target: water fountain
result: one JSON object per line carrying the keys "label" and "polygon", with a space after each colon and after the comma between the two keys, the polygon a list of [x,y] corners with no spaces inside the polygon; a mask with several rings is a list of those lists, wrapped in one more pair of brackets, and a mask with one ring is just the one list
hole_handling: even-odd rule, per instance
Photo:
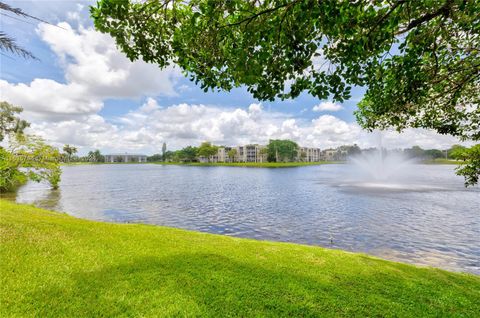
{"label": "water fountain", "polygon": [[407,158],[402,152],[392,151],[388,151],[383,148],[368,151],[356,156],[350,158],[350,162],[352,169],[349,169],[350,179],[347,185],[359,187],[393,189],[409,189],[413,186],[409,178],[415,170],[415,160]]}
{"label": "water fountain", "polygon": [[349,169],[347,169],[347,174],[343,179],[341,186],[387,191],[391,190],[412,191],[426,191],[424,190],[443,189],[439,186],[434,184],[425,184],[426,179],[418,178],[421,173],[421,168],[416,159],[409,158],[400,150],[388,150],[382,146],[382,137],[379,132],[376,136],[378,147],[364,151],[360,154],[349,158]]}

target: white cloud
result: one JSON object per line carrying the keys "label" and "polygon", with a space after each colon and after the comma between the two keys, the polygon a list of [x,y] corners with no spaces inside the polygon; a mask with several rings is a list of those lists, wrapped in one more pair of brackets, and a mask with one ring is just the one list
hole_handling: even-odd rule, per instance
{"label": "white cloud", "polygon": [[334,112],[343,109],[342,105],[328,101],[326,101],[314,106],[312,109],[313,111],[318,112],[325,111],[329,111]]}
{"label": "white cloud", "polygon": [[[162,108],[153,98],[149,98],[135,110],[110,122],[96,114],[80,117],[75,120],[65,120],[53,123],[42,122],[32,125],[31,129],[58,146],[67,143],[77,145],[83,153],[96,147],[105,152],[136,151],[151,153],[158,152],[165,141],[170,149],[177,149],[189,145],[197,145],[207,140],[219,145],[233,145],[253,143],[265,144],[270,139],[291,139],[303,146],[319,147],[323,149],[342,145],[355,143],[364,148],[379,145],[377,136],[364,131],[355,123],[348,123],[332,115],[323,115],[309,121],[294,118],[286,114],[266,111],[258,104],[252,104],[246,109],[238,108],[228,109],[198,104],[177,104]],[[408,129],[402,135],[392,131],[383,132],[383,146],[390,148],[407,147],[418,145],[424,148],[445,148],[458,141],[453,137],[441,136],[430,131],[415,129]]]}
{"label": "white cloud", "polygon": [[46,24],[39,24],[37,31],[41,39],[46,42],[58,58],[65,74],[66,83],[62,83],[49,79],[37,78],[28,84],[12,84],[4,80],[0,80],[0,99],[23,106],[29,119],[42,119],[52,121],[64,120],[66,115],[71,116],[77,115],[86,116],[97,113],[103,106],[103,101],[108,98],[138,98],[146,95],[161,96],[176,96],[174,87],[177,79],[180,75],[179,71],[171,67],[161,71],[156,65],[146,63],[142,61],[130,62],[116,47],[113,39],[109,36],[98,32],[91,28],[80,27],[74,30],[68,23],[62,22],[59,28]]}

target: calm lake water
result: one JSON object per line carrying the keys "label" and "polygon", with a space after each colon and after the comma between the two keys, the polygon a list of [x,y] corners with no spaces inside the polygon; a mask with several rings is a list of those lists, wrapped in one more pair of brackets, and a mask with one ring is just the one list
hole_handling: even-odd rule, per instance
{"label": "calm lake water", "polygon": [[77,217],[105,221],[155,224],[241,237],[269,240],[295,242],[366,253],[394,260],[480,274],[480,188],[463,188],[463,179],[453,174],[454,166],[428,165],[414,165],[396,181],[386,186],[356,178],[349,165],[327,165],[277,169],[264,169],[229,167],[200,167],[122,164],[116,165],[64,166],[60,190],[53,191],[43,184],[30,183],[20,189],[16,197],[17,201],[66,212]]}

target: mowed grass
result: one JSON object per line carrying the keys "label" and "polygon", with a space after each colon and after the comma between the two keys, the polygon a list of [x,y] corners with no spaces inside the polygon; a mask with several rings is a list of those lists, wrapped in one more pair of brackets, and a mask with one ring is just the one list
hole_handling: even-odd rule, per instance
{"label": "mowed grass", "polygon": [[1,317],[173,317],[223,317],[227,316],[256,317],[478,317],[480,310],[480,276],[448,272],[439,269],[423,268],[382,260],[364,255],[301,245],[241,239],[156,226],[92,222],[57,213],[0,200]]}
{"label": "mowed grass", "polygon": [[439,158],[435,159],[431,159],[423,161],[424,164],[445,164],[458,165],[464,163],[464,162],[460,160],[446,159]]}

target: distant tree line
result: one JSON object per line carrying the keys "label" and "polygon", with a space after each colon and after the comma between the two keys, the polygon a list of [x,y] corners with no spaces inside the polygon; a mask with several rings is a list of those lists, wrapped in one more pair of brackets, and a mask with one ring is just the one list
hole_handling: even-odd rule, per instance
{"label": "distant tree line", "polygon": [[199,147],[189,146],[183,148],[179,150],[173,151],[168,151],[166,147],[166,143],[163,144],[162,149],[162,154],[155,154],[146,158],[148,162],[158,162],[162,161],[167,162],[193,162],[198,161],[198,156],[203,156],[207,158],[216,154],[219,147],[211,144],[210,142],[203,142]]}
{"label": "distant tree line", "polygon": [[[176,151],[167,151],[165,142],[162,146],[162,154],[158,153],[146,158],[148,162],[158,162],[162,161],[173,162],[193,162],[198,161],[199,157],[203,157],[208,158],[216,154],[218,150],[221,146],[216,146],[209,142],[204,142],[198,147],[192,146],[188,146]],[[268,162],[288,162],[300,159],[301,160],[305,159],[306,153],[302,151],[298,144],[291,140],[279,140],[275,139],[270,141],[263,150],[262,154],[266,154]],[[429,159],[444,159],[463,160],[465,157],[465,153],[469,148],[459,145],[454,145],[447,150],[435,149],[423,149],[419,146],[415,146],[401,150],[394,150],[404,153],[408,158]],[[378,148],[361,149],[357,144],[352,145],[345,145],[335,148],[340,155],[333,157],[337,160],[343,160],[347,157],[357,155],[363,152],[373,151]],[[236,148],[232,148],[226,154],[231,158],[238,156]]]}
{"label": "distant tree line", "polygon": [[444,150],[436,149],[423,149],[418,146],[414,146],[410,148],[404,149],[403,151],[407,156],[411,158],[430,159],[445,159],[462,160],[464,157],[464,153],[470,149],[461,145],[454,145],[448,149]]}
{"label": "distant tree line", "polygon": [[101,154],[100,150],[97,149],[93,151],[89,151],[87,155],[83,156],[77,156],[76,153],[78,152],[77,148],[68,144],[67,144],[63,146],[63,153],[61,153],[61,161],[65,163],[83,162],[100,163],[105,162],[105,157]]}

